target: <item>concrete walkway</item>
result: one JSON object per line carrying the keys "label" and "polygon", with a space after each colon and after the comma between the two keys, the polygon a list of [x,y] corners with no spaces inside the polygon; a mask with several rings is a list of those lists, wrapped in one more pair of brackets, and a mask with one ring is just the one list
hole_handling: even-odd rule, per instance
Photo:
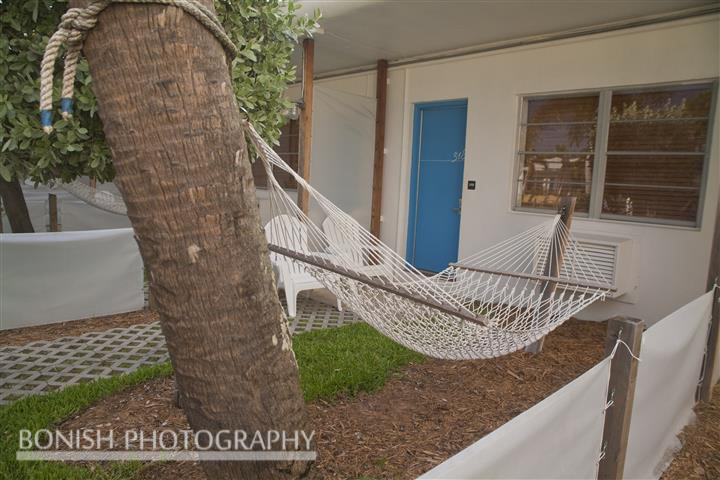
{"label": "concrete walkway", "polygon": [[[162,363],[169,359],[160,325],[156,323],[117,328],[101,332],[93,332],[73,337],[64,337],[49,341],[38,341],[19,346],[0,347],[0,406],[28,395],[39,394],[63,388],[68,385],[85,382],[100,378],[132,372],[141,366]],[[317,329],[331,328],[360,321],[358,317],[349,312],[340,312],[332,306],[301,296],[298,300],[298,314],[291,322],[290,329],[294,334]]]}

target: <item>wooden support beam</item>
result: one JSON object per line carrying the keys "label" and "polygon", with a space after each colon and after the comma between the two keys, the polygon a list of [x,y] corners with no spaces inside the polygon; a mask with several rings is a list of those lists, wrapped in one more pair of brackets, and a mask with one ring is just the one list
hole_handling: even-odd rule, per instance
{"label": "wooden support beam", "polygon": [[640,319],[617,317],[609,321],[605,350],[607,355],[612,353],[619,339],[627,345],[619,345],[611,362],[609,384],[608,388],[611,404],[606,410],[602,444],[605,454],[599,464],[598,475],[599,480],[613,479],[618,480],[623,478],[625,462],[634,397],[638,365],[638,361],[635,357],[639,357],[644,324]]}
{"label": "wooden support beam", "polygon": [[702,372],[702,380],[699,391],[698,400],[704,402],[709,403],[712,398],[713,386],[712,379],[715,373],[717,358],[720,353],[720,289],[716,288],[714,291],[712,313],[710,328]]}
{"label": "wooden support beam", "polygon": [[[717,356],[720,355],[720,289],[715,289],[713,301],[711,324],[703,369],[702,380],[699,393],[699,400],[705,402],[710,402],[714,385],[712,385],[712,378],[715,372],[715,365],[717,362]],[[711,255],[710,259],[707,286],[708,290],[714,288],[716,284],[720,284],[720,197],[717,206],[713,240],[711,246]]]}
{"label": "wooden support beam", "polygon": [[387,84],[388,64],[387,60],[381,60],[377,61],[376,106],[375,138],[374,153],[371,218],[371,233],[379,239],[381,226],[380,218],[382,213],[382,195],[385,141],[386,110],[387,98]]}
{"label": "wooden support beam", "polygon": [[[559,277],[563,262],[566,246],[566,242],[560,241],[557,248],[552,248],[552,245],[548,245],[548,258],[544,269],[543,276],[550,277]],[[562,197],[558,203],[557,212],[560,216],[560,220],[565,226],[568,232],[571,228],[576,202],[576,197]],[[546,287],[543,292],[542,302],[552,297],[557,287],[557,282],[552,281],[548,281]],[[538,353],[542,350],[544,342],[544,337],[534,343],[526,347],[525,351],[532,353]]]}
{"label": "wooden support beam", "polygon": [[[310,181],[310,164],[312,156],[312,127],[313,105],[314,73],[314,40],[310,38],[303,39],[303,103],[300,118],[300,153],[298,165],[298,172],[305,180]],[[309,192],[298,185],[298,204],[304,213],[308,214],[309,202]]]}
{"label": "wooden support beam", "polygon": [[59,231],[58,212],[57,203],[57,196],[54,194],[48,194],[49,208],[49,231],[55,232]]}

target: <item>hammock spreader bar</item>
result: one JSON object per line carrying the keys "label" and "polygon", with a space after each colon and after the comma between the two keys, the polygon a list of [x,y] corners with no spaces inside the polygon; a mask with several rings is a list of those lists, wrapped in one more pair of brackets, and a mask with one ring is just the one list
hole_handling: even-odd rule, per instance
{"label": "hammock spreader bar", "polygon": [[518,278],[542,281],[547,282],[554,282],[558,284],[590,289],[601,289],[613,292],[618,291],[615,286],[605,284],[590,282],[581,282],[565,278],[531,274],[518,272],[514,272],[475,267],[458,263],[450,263],[449,266],[452,267],[482,273],[487,273],[493,275],[506,276]]}
{"label": "hammock spreader bar", "polygon": [[480,317],[474,315],[468,311],[456,308],[455,306],[441,303],[430,298],[423,298],[415,293],[405,289],[399,285],[394,285],[383,282],[379,277],[370,277],[359,272],[352,271],[340,265],[335,264],[327,260],[327,259],[290,250],[268,242],[268,250],[293,259],[337,274],[368,285],[391,293],[418,303],[454,316],[481,326],[487,326],[486,322]]}

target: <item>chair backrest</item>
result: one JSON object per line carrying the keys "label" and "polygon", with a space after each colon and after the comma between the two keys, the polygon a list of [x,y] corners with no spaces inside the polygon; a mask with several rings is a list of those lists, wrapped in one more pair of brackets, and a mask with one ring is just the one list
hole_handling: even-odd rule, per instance
{"label": "chair backrest", "polygon": [[342,258],[346,262],[350,262],[352,266],[364,266],[364,260],[360,246],[360,233],[356,225],[349,224],[345,230],[341,230],[330,217],[326,217],[322,224],[322,228],[329,241],[329,247],[332,253]]}
{"label": "chair backrest", "polygon": [[[308,253],[308,239],[307,226],[295,217],[283,214],[273,218],[265,225],[264,229],[267,241],[290,250],[304,253]],[[286,274],[283,270],[287,270],[287,273],[304,273],[305,269],[295,262],[282,255],[272,252],[270,256],[273,262],[277,264],[281,271],[281,275]]]}

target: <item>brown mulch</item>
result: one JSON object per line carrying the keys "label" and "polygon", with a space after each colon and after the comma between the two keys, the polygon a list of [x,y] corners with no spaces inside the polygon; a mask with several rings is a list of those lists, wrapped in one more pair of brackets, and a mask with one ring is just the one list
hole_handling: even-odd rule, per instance
{"label": "brown mulch", "polygon": [[[602,358],[606,326],[602,323],[570,321],[549,336],[542,353],[534,356],[522,352],[491,360],[453,362],[428,359],[423,363],[411,365],[394,374],[380,390],[371,394],[363,393],[351,398],[341,398],[331,402],[317,401],[308,406],[309,426],[316,431],[318,459],[311,473],[311,478],[414,478],[498,427],[580,375]],[[189,428],[183,412],[174,406],[174,383],[172,379],[159,379],[109,397],[64,423],[60,428],[66,430],[89,428],[115,429],[116,436],[123,437],[126,429],[156,430]],[[197,463],[168,463],[149,465],[140,472],[139,479],[190,479],[205,480],[204,474]]]}
{"label": "brown mulch", "polygon": [[665,480],[695,479],[700,480],[720,479],[720,384],[714,387],[712,401],[708,404],[698,404],[695,409],[697,417],[696,422],[685,427],[679,438],[683,444],[683,448],[675,454],[673,461],[661,478]]}
{"label": "brown mulch", "polygon": [[40,340],[53,340],[57,338],[68,336],[76,336],[91,332],[103,331],[120,327],[127,327],[138,324],[145,324],[154,322],[159,319],[157,313],[147,309],[126,313],[58,323],[0,331],[0,346],[21,345]]}

